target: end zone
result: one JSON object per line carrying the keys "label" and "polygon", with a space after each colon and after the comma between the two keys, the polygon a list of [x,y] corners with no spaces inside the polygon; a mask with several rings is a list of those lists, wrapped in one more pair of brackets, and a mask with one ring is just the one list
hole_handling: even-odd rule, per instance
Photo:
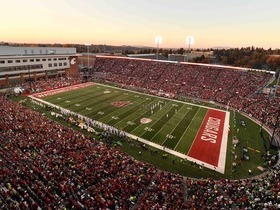
{"label": "end zone", "polygon": [[39,98],[42,98],[48,96],[57,94],[70,91],[77,89],[83,88],[94,85],[94,83],[92,82],[86,82],[88,83],[83,83],[75,85],[64,87],[56,89],[49,90],[37,93],[32,94],[32,96]]}
{"label": "end zone", "polygon": [[230,113],[226,111],[216,110],[212,109],[208,109],[203,121],[198,132],[190,149],[187,155],[194,161],[205,167],[212,169],[221,173],[224,173],[225,169],[226,158],[227,146],[228,135],[229,123],[229,117]]}

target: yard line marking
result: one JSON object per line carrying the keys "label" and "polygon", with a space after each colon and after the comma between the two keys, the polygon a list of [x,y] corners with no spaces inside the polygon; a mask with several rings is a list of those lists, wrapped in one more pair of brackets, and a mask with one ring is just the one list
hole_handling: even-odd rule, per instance
{"label": "yard line marking", "polygon": [[[155,95],[148,94],[135,91],[126,89],[119,88],[117,87],[112,87],[104,84],[98,83],[94,83],[101,86],[109,87],[125,91],[133,92],[139,94],[148,96],[152,97],[159,98],[162,100],[164,99],[164,100],[176,102],[186,104],[193,106],[195,106],[203,108],[215,110],[223,112],[227,112],[226,110],[216,109],[218,108],[209,107],[193,103],[182,101],[174,99],[165,99],[162,97]],[[219,104],[214,104],[217,105]]]}
{"label": "yard line marking", "polygon": [[[104,106],[106,106],[110,107],[110,108],[106,109],[107,114],[104,115],[103,117],[104,117],[110,114],[111,113],[107,112],[114,108],[113,106],[111,107],[110,106],[108,101],[112,100],[110,98],[109,96],[109,98],[104,98],[104,101],[105,99],[107,100],[102,102],[97,105],[94,106],[94,109],[91,110],[91,112],[88,112],[84,110],[81,110],[81,111],[73,109],[74,111],[78,111],[79,113],[83,114],[90,113],[88,114],[95,113],[100,111],[104,112]],[[124,100],[128,97],[127,96],[123,96],[121,95],[120,94],[119,99]],[[92,103],[92,102],[89,103],[84,104],[84,107],[87,104],[88,106],[92,106],[91,104],[95,104],[96,102],[96,101]],[[98,116],[98,115],[95,114],[90,117],[95,118]],[[98,120],[100,120],[99,118]]]}
{"label": "yard line marking", "polygon": [[[136,99],[138,100],[133,101],[133,103],[129,105],[121,107],[120,107],[114,111],[109,113],[108,115],[104,116],[98,120],[102,121],[102,119],[110,115],[114,115],[114,113],[118,113],[114,116],[118,116],[126,112],[132,110],[130,109],[134,109],[137,106],[143,104],[141,103],[145,102],[140,99]],[[140,104],[139,102],[140,100]]]}
{"label": "yard line marking", "polygon": [[[113,126],[117,126],[118,124],[123,123],[121,122],[128,118],[132,116],[130,115],[129,115],[124,118],[120,120],[122,121],[120,121],[113,125]],[[138,104],[140,105],[136,105],[138,106],[142,105],[142,103]],[[125,125],[124,129],[126,127]],[[145,102],[144,100],[143,103]],[[139,98],[139,100],[140,100],[140,99]],[[139,109],[140,109],[140,108],[139,107]],[[146,112],[145,111],[145,113],[146,113]],[[129,125],[129,124],[128,123],[128,125]]]}
{"label": "yard line marking", "polygon": [[[228,119],[227,119],[229,122],[229,112],[222,110],[217,109],[196,104],[188,103],[189,102],[180,101],[172,99],[163,99],[162,97],[141,93],[134,91],[128,90],[124,90],[120,88],[113,87],[101,84],[96,84],[99,86],[109,87],[113,89],[119,89],[125,91],[132,92],[138,94],[149,96],[151,99],[155,98],[159,98],[162,100],[166,100],[168,105],[170,101],[182,103],[180,104],[187,104],[189,105],[198,107],[199,109],[199,111],[201,107],[206,108],[209,110],[216,110],[220,112],[224,112]],[[183,158],[183,157],[187,157],[189,161],[190,160],[195,161],[199,164],[204,164],[205,167],[212,168],[213,170],[213,166],[209,164],[207,164],[194,158],[190,157],[179,152],[180,155],[177,155]],[[226,156],[227,142],[228,141],[222,141],[221,148],[225,147],[225,151],[224,156]],[[228,129],[225,125],[224,128],[223,139],[226,138],[227,140]],[[194,121],[192,121],[184,132],[183,135],[184,136],[190,128],[190,124],[194,125],[193,124]],[[215,170],[221,173],[223,173],[222,169],[218,168],[216,169]],[[178,152],[170,150],[170,152],[170,153],[175,154],[175,153],[178,154]],[[141,126],[142,125],[138,125],[133,131]],[[182,137],[181,137],[178,143],[182,142]],[[154,122],[152,126],[154,126],[154,124],[158,122],[158,120],[155,122]],[[219,167],[221,162],[219,159]],[[196,116],[198,112],[194,115]],[[77,114],[80,116],[83,116],[79,114]],[[164,111],[166,113],[167,110]],[[175,147],[176,148],[178,145],[175,146]],[[168,110],[169,112],[170,110],[170,109]],[[167,149],[167,148],[165,149],[168,151]]]}
{"label": "yard line marking", "polygon": [[[170,134],[175,130],[179,123],[181,123],[181,122],[187,114],[189,111],[189,109],[186,113],[186,115],[185,113],[183,117],[172,130],[170,133]],[[167,137],[161,145],[163,145],[168,139]],[[179,110],[183,108],[184,105],[183,105]],[[179,112],[179,111],[178,110],[178,112]],[[174,151],[174,148],[173,149]]]}
{"label": "yard line marking", "polygon": [[[166,125],[167,124],[169,123],[167,123],[154,135],[151,139],[151,140],[154,139],[154,138]],[[178,113],[180,112],[180,110],[185,106],[183,105],[178,111],[177,113],[172,116],[173,117],[169,119],[168,122]],[[181,122],[181,119],[178,124],[177,122],[177,124],[175,127],[176,129],[177,125]],[[175,124],[171,123],[169,124],[174,125]],[[172,133],[172,132],[171,131],[171,133]],[[162,144],[163,144],[163,143],[162,142]]]}
{"label": "yard line marking", "polygon": [[[98,89],[98,92],[96,92],[89,97],[91,98],[84,98],[84,95],[81,96],[83,97],[79,97],[78,100],[76,99],[72,102],[77,102],[81,103],[85,106],[88,106],[92,104],[92,103],[96,103],[97,102],[91,99],[93,99],[97,97],[100,99],[108,99],[112,96],[104,94],[100,93],[102,94],[99,93],[103,91],[101,90],[100,92]],[[70,105],[64,106],[66,108],[71,108],[71,103]],[[102,101],[101,103],[103,103]]]}
{"label": "yard line marking", "polygon": [[[209,164],[203,162],[188,156],[187,155],[180,152],[175,151],[168,148],[166,148],[160,145],[147,140],[132,134],[124,131],[122,131],[126,136],[131,138],[137,141],[139,141],[146,144],[158,149],[163,150],[163,151],[179,157],[186,160],[190,161],[195,162],[198,164],[205,164],[202,166],[209,168],[209,169],[213,169],[213,166]],[[42,103],[56,108],[62,111],[64,110],[65,112],[74,114],[80,118],[85,119],[90,121],[92,119],[88,117],[87,117],[69,110],[56,105],[51,103],[32,96],[29,96],[30,98],[34,100]],[[105,124],[96,120],[94,120],[97,124],[101,125],[105,125],[110,127],[114,127]],[[218,168],[214,170],[216,171],[223,174],[224,174],[224,170]]]}
{"label": "yard line marking", "polygon": [[[131,133],[136,129],[144,124],[141,124],[135,128],[131,131],[129,132]],[[157,120],[155,121],[154,121],[152,125],[149,127],[151,127],[157,122],[159,121]],[[154,115],[160,111],[162,111],[160,109],[153,114],[150,116]],[[169,108],[167,112],[174,107],[171,106],[170,109]],[[158,118],[160,118],[166,114],[166,113],[165,111],[164,115],[159,115],[162,116]],[[144,131],[145,132],[141,133],[142,134],[138,136],[140,136],[144,134],[146,132]]]}
{"label": "yard line marking", "polygon": [[193,121],[194,118],[195,120],[195,117],[198,113],[201,108],[200,106],[196,113],[192,119],[191,123],[189,123],[189,124],[182,135],[175,147],[174,149],[175,151],[177,147],[180,142],[189,128],[190,124],[191,125]]}
{"label": "yard line marking", "polygon": [[[161,118],[167,114],[165,113],[167,113],[174,107],[172,106],[171,105],[170,109],[166,110],[168,111],[166,112],[162,115],[160,115],[159,119],[154,121],[150,126],[151,127],[159,121],[160,119]],[[143,131],[145,132],[141,133],[142,134],[138,136],[140,137],[141,136],[147,131]],[[155,113],[159,113],[157,112],[161,110],[159,110]],[[153,113],[151,116],[154,115]],[[135,130],[134,128],[133,132]]]}
{"label": "yard line marking", "polygon": [[79,89],[87,87],[94,85],[94,83],[93,82],[89,82],[87,83],[77,84],[75,85],[53,89],[37,93],[31,95],[38,98],[54,95],[65,92],[69,92],[70,91]]}

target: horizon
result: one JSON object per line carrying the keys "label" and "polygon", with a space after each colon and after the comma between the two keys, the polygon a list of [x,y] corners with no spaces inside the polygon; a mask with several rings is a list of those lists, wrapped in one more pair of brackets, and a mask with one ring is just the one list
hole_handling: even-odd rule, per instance
{"label": "horizon", "polygon": [[161,35],[163,42],[158,46],[162,48],[187,48],[186,36],[194,36],[195,41],[191,48],[198,49],[203,49],[219,47],[236,48],[254,46],[255,48],[276,49],[280,48],[279,36],[280,14],[278,10],[280,2],[275,0],[269,0],[265,2],[261,0],[253,0],[247,1],[237,0],[230,2],[219,0],[208,1],[204,0],[191,1],[177,0],[171,2],[166,0],[154,0],[153,2],[145,0],[139,1],[117,0],[96,1],[85,0],[79,1],[75,0],[47,1],[40,0],[12,1],[5,1],[1,4],[2,10],[0,15],[1,27],[0,41],[12,43],[41,44],[82,44],[89,43],[93,45],[131,46],[156,47],[154,40],[157,35]]}
{"label": "horizon", "polygon": [[[31,43],[23,42],[9,42],[1,41],[0,39],[0,45],[1,47],[1,43],[8,44],[8,46],[17,45],[80,45],[84,46],[83,45],[87,46],[87,44],[73,43],[56,43],[58,42],[50,43],[37,43],[29,42]],[[236,49],[246,48],[250,48],[254,47],[255,49],[257,48],[261,48],[263,47],[251,46],[232,47],[226,46],[213,46],[215,47],[199,48],[194,47],[190,49],[193,50],[197,50],[216,49],[233,49],[238,48]],[[156,49],[156,46],[149,46],[131,45],[120,45],[102,44],[89,44],[89,46],[101,46],[103,45],[115,47],[132,47],[139,48]],[[177,48],[173,47],[169,47],[163,48],[165,47],[158,47],[161,49],[176,49],[185,48],[183,47],[179,47]],[[276,49],[271,48],[271,50],[279,50],[280,48],[274,48]],[[262,49],[267,50],[270,48],[265,49],[265,48]],[[39,47],[41,46],[37,46],[35,47]],[[17,46],[20,47],[22,46]],[[4,44],[3,46],[5,46]]]}

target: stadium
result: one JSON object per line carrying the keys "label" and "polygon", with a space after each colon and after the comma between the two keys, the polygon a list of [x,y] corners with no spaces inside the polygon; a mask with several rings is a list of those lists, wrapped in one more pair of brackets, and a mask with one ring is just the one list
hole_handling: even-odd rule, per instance
{"label": "stadium", "polygon": [[80,55],[72,48],[2,47],[0,51],[0,83],[1,87],[0,102],[1,118],[0,122],[1,136],[0,162],[1,174],[0,209],[276,209],[280,208],[279,152],[280,140],[280,97],[277,93],[277,85],[272,95],[266,91],[277,78],[276,72],[238,67],[160,60],[153,58],[101,55]]}

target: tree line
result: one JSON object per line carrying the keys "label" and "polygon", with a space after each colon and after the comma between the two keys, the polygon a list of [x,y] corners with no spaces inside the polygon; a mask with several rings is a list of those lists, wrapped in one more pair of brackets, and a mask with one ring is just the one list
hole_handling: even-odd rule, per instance
{"label": "tree line", "polygon": [[[214,49],[210,48],[206,49],[196,49],[196,51],[202,51],[207,52],[212,51],[214,55],[209,57],[204,55],[192,59],[191,62],[200,63],[210,63],[215,64],[235,66],[242,67],[257,69],[263,69],[273,71],[280,70],[280,49],[271,50],[271,48],[266,50],[262,48],[248,47],[244,48],[240,48],[218,49]],[[159,53],[160,53],[168,58],[168,54],[187,54],[187,50],[183,48],[177,49],[159,49]],[[146,54],[151,53],[156,53],[156,49],[143,49],[138,53],[142,53]]]}
{"label": "tree line", "polygon": [[[191,62],[202,63],[208,63],[234,66],[250,68],[259,69],[263,69],[273,71],[280,71],[280,49],[265,49],[252,46],[252,47],[220,49],[209,48],[207,49],[191,49],[197,51],[203,51],[207,52],[212,51],[214,56],[209,57],[204,55],[192,59]],[[102,44],[104,45],[90,45],[89,50],[90,53],[95,53],[120,54],[125,56],[129,54],[155,54],[158,50],[154,47],[128,46],[127,45],[117,46],[108,45]],[[13,44],[7,43],[3,43],[0,45],[23,46],[53,47],[74,47],[77,49],[77,53],[87,53],[88,47],[82,44],[36,44],[14,43]],[[183,55],[188,53],[186,48],[160,48],[159,53],[164,56],[168,59],[168,54],[179,54]]]}
{"label": "tree line", "polygon": [[260,69],[264,69],[273,71],[280,70],[280,49],[278,49],[272,50],[271,48],[266,50],[262,48],[248,47],[246,48],[240,48],[222,49],[218,49],[214,50],[214,62],[218,63],[219,64],[237,66],[251,68]]}

